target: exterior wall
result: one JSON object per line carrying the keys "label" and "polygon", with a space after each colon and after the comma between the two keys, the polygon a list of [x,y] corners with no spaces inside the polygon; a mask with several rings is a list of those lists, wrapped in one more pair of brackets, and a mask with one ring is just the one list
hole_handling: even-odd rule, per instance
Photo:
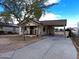
{"label": "exterior wall", "polygon": [[5,32],[12,31],[13,33],[13,27],[3,27],[3,31],[7,31]]}
{"label": "exterior wall", "polygon": [[19,26],[19,32],[18,30],[20,36],[21,35],[23,34],[22,29],[23,28]]}
{"label": "exterior wall", "polygon": [[51,30],[50,28],[51,35],[54,35],[54,28],[53,26]]}
{"label": "exterior wall", "polygon": [[19,33],[19,28],[15,28],[15,32],[18,33]]}
{"label": "exterior wall", "polygon": [[30,27],[27,27],[26,32],[26,34],[30,34]]}
{"label": "exterior wall", "polygon": [[[44,26],[43,27],[41,31],[42,31],[42,35],[54,35],[54,27],[51,26],[50,29],[48,26]],[[45,31],[44,28],[44,27],[45,27]]]}
{"label": "exterior wall", "polygon": [[2,30],[6,32],[14,32],[18,33],[19,28],[15,27],[3,27]]}
{"label": "exterior wall", "polygon": [[46,26],[40,26],[39,29],[39,35],[49,35],[49,30],[52,34],[53,36],[54,32],[53,30],[55,29],[50,30],[52,29],[50,29]]}
{"label": "exterior wall", "polygon": [[43,32],[42,31],[43,35],[47,35],[47,26],[43,26],[42,30]]}
{"label": "exterior wall", "polygon": [[38,35],[43,35],[43,26],[39,26],[37,29],[38,33]]}

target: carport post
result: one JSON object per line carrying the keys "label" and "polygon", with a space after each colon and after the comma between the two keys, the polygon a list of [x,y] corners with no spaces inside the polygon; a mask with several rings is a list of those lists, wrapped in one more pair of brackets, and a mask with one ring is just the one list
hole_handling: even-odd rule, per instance
{"label": "carport post", "polygon": [[65,26],[64,24],[64,36],[66,37]]}

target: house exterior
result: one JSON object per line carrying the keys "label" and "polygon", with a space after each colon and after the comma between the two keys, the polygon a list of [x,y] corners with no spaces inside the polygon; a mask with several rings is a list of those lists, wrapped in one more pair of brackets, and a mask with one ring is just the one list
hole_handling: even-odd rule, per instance
{"label": "house exterior", "polygon": [[13,24],[6,23],[0,22],[0,34],[4,34],[11,33],[18,33],[18,29],[19,29],[17,25]]}
{"label": "house exterior", "polygon": [[20,23],[19,24],[19,25],[21,28],[20,27],[22,35],[23,33],[27,35],[35,35],[39,36],[44,35],[54,35],[54,27],[63,27],[64,29],[64,35],[65,33],[65,28],[67,21],[66,19],[63,19],[59,20],[54,20],[42,21],[28,20],[24,20]]}

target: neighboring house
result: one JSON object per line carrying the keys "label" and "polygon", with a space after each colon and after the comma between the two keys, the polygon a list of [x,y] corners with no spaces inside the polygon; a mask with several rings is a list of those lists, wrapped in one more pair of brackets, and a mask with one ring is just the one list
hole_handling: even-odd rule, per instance
{"label": "neighboring house", "polygon": [[65,33],[65,28],[67,21],[66,19],[63,19],[59,20],[54,20],[42,21],[28,20],[24,20],[18,24],[20,25],[18,26],[21,26],[21,32],[27,35],[54,35],[54,27],[63,27],[64,29],[64,35]]}
{"label": "neighboring house", "polygon": [[4,34],[7,33],[5,34],[10,33],[18,33],[18,26],[14,24],[12,24],[0,22],[0,34]]}

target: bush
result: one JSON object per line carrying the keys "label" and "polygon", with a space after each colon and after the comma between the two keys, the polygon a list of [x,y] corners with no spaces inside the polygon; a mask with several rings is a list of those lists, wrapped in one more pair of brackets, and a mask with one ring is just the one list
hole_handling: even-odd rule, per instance
{"label": "bush", "polygon": [[13,32],[9,31],[8,34],[13,34]]}
{"label": "bush", "polygon": [[18,33],[14,32],[9,31],[8,34],[16,34]]}
{"label": "bush", "polygon": [[0,35],[12,34],[17,34],[19,33],[8,31],[10,32],[4,31],[0,31]]}
{"label": "bush", "polygon": [[4,31],[0,31],[0,35],[2,35],[6,33]]}

